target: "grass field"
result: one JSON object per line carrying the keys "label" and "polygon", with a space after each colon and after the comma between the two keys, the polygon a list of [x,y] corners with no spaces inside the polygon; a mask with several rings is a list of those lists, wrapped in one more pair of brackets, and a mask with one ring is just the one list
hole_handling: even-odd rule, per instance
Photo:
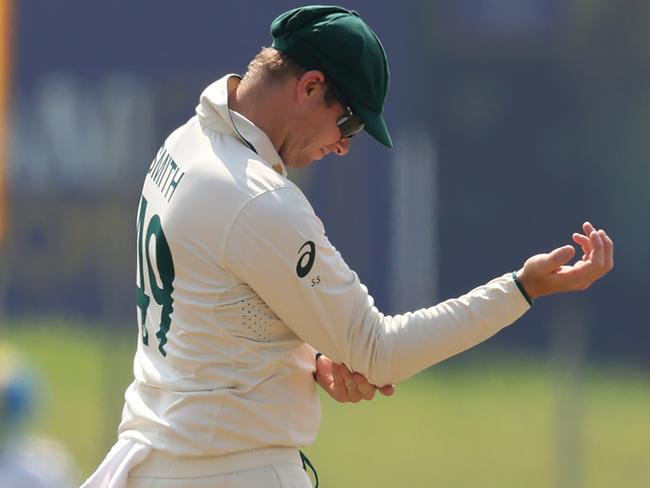
{"label": "grass field", "polygon": [[[322,487],[553,487],[557,486],[612,487],[650,487],[650,372],[618,367],[587,369],[579,386],[570,424],[559,415],[565,408],[558,377],[543,359],[487,356],[471,352],[429,370],[399,386],[395,396],[357,405],[339,405],[324,397],[322,429],[317,442],[306,451],[319,473]],[[84,476],[91,472],[113,442],[121,408],[123,390],[130,381],[134,337],[114,333],[114,327],[84,329],[53,321],[37,321],[0,328],[3,339],[28,356],[41,375],[44,384],[41,413],[33,428],[66,444],[77,460]],[[558,439],[567,439],[567,431],[575,431],[569,450]]]}

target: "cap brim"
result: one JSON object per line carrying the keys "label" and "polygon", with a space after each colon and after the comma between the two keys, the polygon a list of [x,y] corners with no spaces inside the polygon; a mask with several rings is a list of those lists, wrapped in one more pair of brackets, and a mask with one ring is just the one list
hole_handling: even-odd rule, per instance
{"label": "cap brim", "polygon": [[393,148],[393,144],[384,119],[382,114],[371,110],[361,105],[355,106],[351,106],[352,110],[359,115],[365,126],[364,129],[367,132],[380,143],[389,148]]}

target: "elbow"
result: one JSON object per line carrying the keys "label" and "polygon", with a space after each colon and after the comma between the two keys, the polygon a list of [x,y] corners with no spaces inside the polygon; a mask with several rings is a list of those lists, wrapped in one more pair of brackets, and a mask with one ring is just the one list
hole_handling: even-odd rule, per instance
{"label": "elbow", "polygon": [[378,321],[372,327],[364,340],[356,343],[362,344],[356,352],[351,355],[353,359],[350,369],[362,373],[371,384],[380,387],[395,384],[405,379],[399,375],[399,368],[395,368],[398,358],[395,350],[395,334],[391,333],[390,321],[395,318],[380,316]]}

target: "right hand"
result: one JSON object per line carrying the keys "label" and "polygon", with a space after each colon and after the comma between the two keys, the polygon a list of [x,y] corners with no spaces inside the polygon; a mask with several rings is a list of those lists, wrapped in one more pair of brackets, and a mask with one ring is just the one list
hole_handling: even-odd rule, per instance
{"label": "right hand", "polygon": [[571,244],[556,249],[549,253],[536,255],[528,259],[518,274],[521,283],[529,295],[533,299],[546,295],[562,292],[584,290],[590,287],[592,283],[601,278],[613,268],[613,242],[603,229],[597,230],[588,222],[584,222],[583,226],[584,234],[574,233],[573,240],[580,245],[583,251],[583,258],[572,265],[566,265],[575,256],[575,249]]}
{"label": "right hand", "polygon": [[324,355],[320,355],[316,361],[316,367],[315,378],[319,385],[333,398],[337,401],[343,403],[357,403],[362,400],[371,400],[375,397],[375,392],[378,391],[385,396],[390,396],[394,394],[395,390],[395,385],[390,385],[382,387],[378,387],[369,383],[366,377],[359,373],[352,373],[345,364],[335,363]]}

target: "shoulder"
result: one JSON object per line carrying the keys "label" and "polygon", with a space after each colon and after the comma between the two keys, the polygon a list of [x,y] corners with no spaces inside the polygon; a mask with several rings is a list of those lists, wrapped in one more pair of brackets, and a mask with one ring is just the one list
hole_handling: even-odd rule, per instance
{"label": "shoulder", "polygon": [[296,186],[285,186],[280,188],[265,191],[252,198],[241,207],[234,219],[228,238],[231,246],[242,240],[249,240],[264,241],[271,245],[278,246],[286,244],[292,247],[298,241],[312,240],[325,234],[324,228],[322,223],[315,214],[309,202]]}
{"label": "shoulder", "polygon": [[294,226],[298,226],[303,223],[316,221],[320,224],[309,201],[295,184],[289,182],[289,184],[267,189],[258,193],[243,206],[239,213],[238,219],[254,219],[265,223],[265,226],[278,227],[288,224]]}

